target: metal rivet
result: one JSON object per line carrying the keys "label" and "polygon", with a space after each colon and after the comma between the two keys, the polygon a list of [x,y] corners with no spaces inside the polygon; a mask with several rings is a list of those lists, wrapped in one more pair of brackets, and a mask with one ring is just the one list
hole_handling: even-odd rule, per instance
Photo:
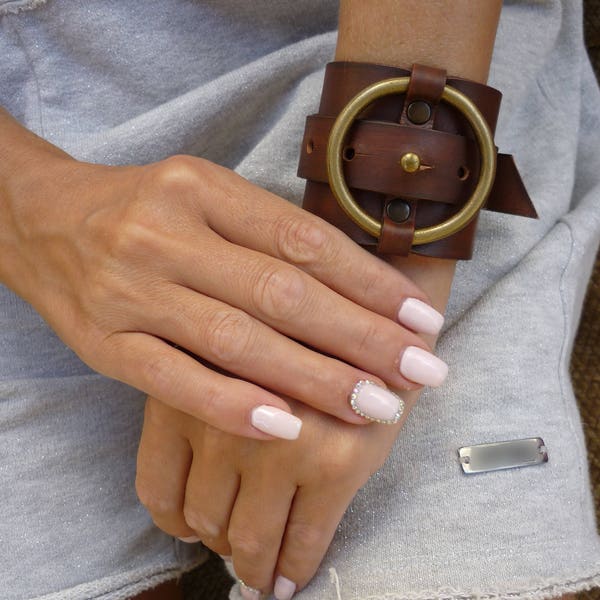
{"label": "metal rivet", "polygon": [[407,109],[407,116],[410,121],[414,124],[421,125],[427,122],[431,117],[432,112],[431,107],[428,103],[422,100],[418,100],[410,103]]}
{"label": "metal rivet", "polygon": [[408,173],[413,173],[419,170],[420,166],[420,159],[418,155],[412,152],[408,152],[403,155],[400,160],[400,164],[404,171]]}
{"label": "metal rivet", "polygon": [[393,199],[387,204],[386,209],[387,216],[393,221],[397,223],[402,223],[408,220],[409,216],[410,218],[411,209],[409,204],[403,200],[399,199]]}

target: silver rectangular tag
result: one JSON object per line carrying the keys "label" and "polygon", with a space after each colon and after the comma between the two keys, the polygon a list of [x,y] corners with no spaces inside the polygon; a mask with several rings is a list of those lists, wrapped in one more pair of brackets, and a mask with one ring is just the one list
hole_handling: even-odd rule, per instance
{"label": "silver rectangular tag", "polygon": [[527,439],[513,440],[462,447],[458,451],[459,459],[464,472],[470,474],[505,469],[529,466],[549,461],[546,447],[542,438],[536,437]]}

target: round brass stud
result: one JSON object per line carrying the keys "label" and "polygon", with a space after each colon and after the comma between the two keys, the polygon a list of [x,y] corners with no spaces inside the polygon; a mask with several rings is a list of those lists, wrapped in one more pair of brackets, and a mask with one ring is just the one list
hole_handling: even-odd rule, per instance
{"label": "round brass stud", "polygon": [[[343,170],[343,151],[345,138],[354,121],[366,107],[379,98],[389,95],[406,93],[411,78],[407,76],[379,81],[365,88],[349,101],[339,114],[331,130],[327,150],[327,168],[330,187],[339,204],[350,219],[371,235],[377,238],[381,235],[382,223],[364,210],[354,199],[345,181]],[[476,215],[485,202],[493,184],[496,167],[496,149],[487,123],[475,105],[465,94],[446,84],[440,98],[453,106],[464,115],[472,129],[477,141],[481,156],[481,164],[478,182],[471,196],[459,211],[443,222],[427,227],[415,229],[413,245],[430,243],[452,235],[464,228]]]}
{"label": "round brass stud", "polygon": [[401,157],[400,164],[404,171],[408,173],[413,173],[419,170],[420,166],[420,159],[418,155],[411,152],[407,152]]}

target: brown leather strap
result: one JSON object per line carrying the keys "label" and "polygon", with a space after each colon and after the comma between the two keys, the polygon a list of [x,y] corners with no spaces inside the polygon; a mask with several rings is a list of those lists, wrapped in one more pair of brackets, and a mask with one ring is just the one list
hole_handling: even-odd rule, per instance
{"label": "brown leather strap", "polygon": [[[346,160],[345,175],[348,187],[416,199],[425,199],[459,206],[472,192],[479,169],[479,155],[476,142],[468,138],[434,130],[422,130],[387,122],[361,120],[356,122],[347,140],[347,148],[352,149]],[[488,210],[536,218],[536,212],[525,192],[525,203],[515,206],[514,198],[523,196],[523,185],[511,155],[499,154],[497,158],[497,174],[486,205]],[[298,174],[302,178],[327,183],[326,155],[327,143],[334,118],[312,115],[307,118],[305,133],[306,144],[311,143],[311,152],[301,152]],[[421,158],[422,165],[436,165],[436,167],[425,170],[417,177],[397,167],[401,157],[407,151],[415,151]]]}
{"label": "brown leather strap", "polygon": [[446,70],[415,64],[413,68],[400,119],[400,124],[406,126],[413,126],[419,128],[432,129],[436,113],[446,81]]}
{"label": "brown leather strap", "polygon": [[[416,208],[416,201],[404,200],[397,198],[388,198],[384,205],[382,220],[382,230],[381,235],[378,240],[377,251],[383,254],[394,254],[407,255],[410,251],[412,244],[415,226]],[[400,205],[400,210],[394,210],[395,205]],[[400,213],[396,217],[395,213]]]}
{"label": "brown leather strap", "polygon": [[[448,219],[466,202],[475,187],[479,171],[479,154],[477,145],[465,118],[451,106],[440,99],[445,83],[449,84],[471,98],[494,133],[501,96],[497,90],[476,82],[446,76],[444,70],[414,64],[412,71],[374,64],[337,62],[327,65],[319,115],[308,116],[298,173],[307,180],[303,207],[334,223],[360,244],[377,247],[377,252],[404,255],[410,251],[430,256],[467,259],[471,256],[476,219],[455,235],[427,245],[411,246],[414,228],[426,227]],[[348,101],[364,88],[379,80],[411,75],[406,94],[381,98],[369,106],[360,116],[349,133],[344,154],[346,182],[362,208],[382,222],[382,233],[378,241],[355,225],[340,208],[329,188],[326,166],[327,141],[335,118]],[[496,175],[486,209],[532,217],[537,216],[511,156],[499,154]],[[421,158],[421,167],[417,173],[408,173],[399,167],[400,158],[407,152],[415,152]],[[410,207],[409,218],[403,219],[406,211],[401,202]]]}

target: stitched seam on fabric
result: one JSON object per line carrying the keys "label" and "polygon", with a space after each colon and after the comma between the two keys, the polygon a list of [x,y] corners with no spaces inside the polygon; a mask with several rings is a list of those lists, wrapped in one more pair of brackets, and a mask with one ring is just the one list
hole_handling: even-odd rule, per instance
{"label": "stitched seam on fabric", "polygon": [[[566,414],[569,415],[565,408],[566,402],[566,397],[565,370],[568,371],[566,360],[567,349],[570,343],[568,339],[569,319],[565,294],[565,279],[573,258],[575,241],[571,227],[567,222],[561,221],[561,225],[565,225],[570,239],[570,248],[569,255],[560,277],[559,288],[563,321],[563,337],[558,366],[558,375],[562,404]],[[587,488],[584,483],[585,479],[582,470],[582,461],[587,465],[587,455],[584,454],[585,450],[582,446],[581,441],[576,444],[577,450],[577,465],[578,477],[580,482],[579,497],[580,511],[583,516],[585,507],[585,495]],[[572,439],[579,440],[572,418],[569,416],[567,420]]]}
{"label": "stitched seam on fabric", "polygon": [[46,3],[46,0],[0,0],[0,17],[10,14],[16,14],[20,12],[36,9]]}
{"label": "stitched seam on fabric", "polygon": [[[137,589],[137,587],[143,582],[147,583],[149,588],[178,577],[180,572],[179,569],[173,569],[150,577],[139,578],[135,581],[126,583],[119,587],[108,592],[103,592],[97,595],[90,597],[89,600],[99,600],[103,597],[105,597],[109,594],[119,594],[119,592],[126,591],[129,596],[133,592],[137,593],[143,590]],[[170,576],[173,574],[175,575],[174,577]]]}
{"label": "stitched seam on fabric", "polygon": [[[569,346],[568,335],[569,317],[565,295],[565,279],[573,258],[575,239],[571,225],[562,217],[560,223],[565,225],[571,242],[569,255],[560,278],[559,289],[563,319],[563,337],[558,369],[562,403],[564,408],[566,404],[565,379],[565,372],[569,378],[566,352]],[[569,417],[568,421],[572,439],[580,440],[577,444],[578,464],[578,474],[580,483],[579,494],[579,503],[581,515],[583,515],[585,510],[586,497],[589,492],[582,469],[582,464],[587,464],[587,452],[584,441],[579,438],[573,419]],[[582,59],[580,54],[578,60],[579,87],[578,126],[581,130],[581,120],[582,110],[581,106],[582,90]],[[581,2],[578,6],[581,25],[583,22],[583,6]],[[571,198],[575,185],[575,176],[571,188]],[[576,151],[575,161],[578,158]],[[564,6],[560,8],[564,11]]]}
{"label": "stitched seam on fabric", "polygon": [[33,59],[17,28],[13,22],[12,29],[20,44],[24,55],[27,61],[28,66],[35,82],[38,118],[39,126],[39,132],[41,137],[44,137],[44,126],[42,114],[41,87],[34,64]]}
{"label": "stitched seam on fabric", "polygon": [[[149,587],[155,586],[178,577],[180,570],[176,568],[171,569],[152,575],[145,576],[135,580],[120,584],[118,587],[103,591],[90,596],[85,596],[90,600],[97,600],[101,599],[109,594],[117,594],[125,590],[129,593],[133,591],[143,591],[130,588],[136,588],[141,582],[147,582]],[[96,580],[69,590],[65,590],[38,597],[33,600],[60,600],[64,598],[70,597],[69,594],[76,593],[86,593],[84,588],[88,587],[88,590],[93,592],[90,588],[96,585],[101,585],[102,580]]]}
{"label": "stitched seam on fabric", "polygon": [[[55,592],[37,597],[32,600],[63,600],[67,598],[81,598],[83,593],[88,600],[101,600],[106,597],[116,595],[118,599],[120,592],[126,593],[120,597],[124,600],[130,597],[131,593],[135,594],[170,580],[176,579],[186,572],[194,568],[200,563],[197,559],[180,566],[172,566],[161,570],[160,568],[155,572],[149,571],[144,574],[134,572],[136,579],[114,584],[117,586],[99,592],[98,587],[102,585],[111,586],[110,582],[104,582],[107,578],[91,581],[72,588]],[[131,571],[121,574],[121,579],[131,575]]]}

